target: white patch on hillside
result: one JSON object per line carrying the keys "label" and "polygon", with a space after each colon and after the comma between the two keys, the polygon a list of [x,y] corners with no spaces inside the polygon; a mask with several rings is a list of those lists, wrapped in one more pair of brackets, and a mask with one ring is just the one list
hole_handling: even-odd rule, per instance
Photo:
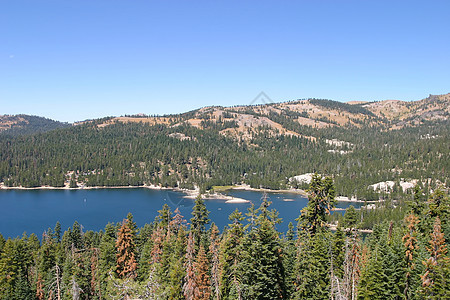
{"label": "white patch on hillside", "polygon": [[327,150],[327,152],[332,153],[333,153],[342,154],[340,155],[351,153],[352,151],[339,150],[329,149],[331,150]]}
{"label": "white patch on hillside", "polygon": [[[373,190],[377,192],[381,192],[390,193],[394,187],[395,183],[394,181],[386,181],[382,182],[379,182],[368,186],[368,188],[372,188]],[[412,188],[417,184],[418,180],[416,179],[415,179],[408,181],[403,180],[405,179],[401,179],[399,183],[400,187],[401,187],[403,192],[406,192],[407,190]]]}
{"label": "white patch on hillside", "polygon": [[310,184],[312,177],[314,173],[306,173],[304,174],[295,176],[290,178],[289,181],[291,182],[295,180],[296,181],[301,184],[302,183]]}
{"label": "white patch on hillside", "polygon": [[191,140],[192,138],[182,133],[173,133],[169,134],[169,137],[175,138],[181,140],[181,141],[186,140]]}
{"label": "white patch on hillside", "polygon": [[338,147],[342,147],[345,146],[350,147],[354,145],[355,144],[349,143],[351,142],[342,141],[335,139],[330,139],[332,140],[326,139],[325,142],[330,145]]}

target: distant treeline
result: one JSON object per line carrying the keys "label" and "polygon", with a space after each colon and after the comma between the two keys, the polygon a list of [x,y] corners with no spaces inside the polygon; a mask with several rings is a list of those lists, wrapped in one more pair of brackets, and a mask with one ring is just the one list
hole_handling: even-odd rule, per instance
{"label": "distant treeline", "polygon": [[[316,140],[300,136],[274,135],[273,130],[262,126],[244,137],[245,131],[235,137],[227,137],[219,132],[226,128],[234,128],[237,124],[233,121],[212,122],[206,119],[202,121],[203,128],[199,129],[184,123],[178,126],[116,123],[98,128],[99,122],[88,122],[84,124],[37,134],[13,137],[0,135],[0,180],[8,186],[39,187],[45,185],[60,187],[70,180],[72,188],[82,184],[89,186],[121,186],[150,184],[193,189],[196,185],[204,191],[216,185],[229,185],[245,183],[257,188],[280,189],[299,186],[288,178],[305,173],[316,172],[333,176],[338,194],[348,196],[357,195],[360,199],[375,200],[379,197],[396,197],[402,193],[399,183],[401,179],[419,179],[419,185],[426,193],[440,184],[448,185],[450,162],[448,158],[450,121],[426,122],[416,127],[406,127],[400,130],[386,130],[381,127],[364,126],[350,129],[335,127],[319,129],[301,125],[292,120],[298,116],[294,113],[291,115],[269,114],[270,118],[287,128],[304,136],[314,136]],[[369,184],[388,180],[396,181],[394,188],[389,194],[379,194],[368,188]],[[325,139],[337,139],[354,144],[338,147],[326,143]],[[329,150],[346,150],[348,154],[330,153]],[[174,133],[180,133],[189,138],[183,139]],[[422,138],[428,134],[434,138]]]}
{"label": "distant treeline", "polygon": [[348,112],[354,114],[361,114],[373,117],[376,117],[373,113],[364,107],[359,105],[353,105],[341,102],[331,100],[321,99],[311,99],[308,101],[312,104],[323,107],[327,109],[335,109]]}

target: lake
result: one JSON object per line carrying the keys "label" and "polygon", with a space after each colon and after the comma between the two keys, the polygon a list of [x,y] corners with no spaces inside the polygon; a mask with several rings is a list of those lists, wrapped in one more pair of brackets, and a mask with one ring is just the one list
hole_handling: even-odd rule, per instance
{"label": "lake", "polygon": [[[142,226],[153,221],[164,204],[168,204],[173,211],[178,207],[185,219],[189,220],[195,200],[186,198],[184,193],[171,190],[155,190],[144,188],[125,188],[121,189],[56,190],[0,190],[0,232],[5,238],[20,236],[25,232],[29,234],[36,233],[40,239],[44,230],[54,227],[58,220],[61,224],[64,231],[77,220],[85,230],[102,230],[108,222],[121,222],[131,211],[138,226]],[[301,195],[289,193],[268,193],[267,196],[272,203],[271,208],[277,209],[283,222],[277,226],[280,231],[286,231],[290,221],[296,224],[295,220],[299,215],[301,210],[307,203],[307,199]],[[228,223],[228,217],[236,208],[245,213],[252,203],[225,203],[225,200],[217,199],[213,200],[205,200],[207,208],[210,212],[209,218],[222,230]],[[230,190],[224,193],[232,196],[249,200],[259,207],[263,193],[254,191],[236,190]],[[337,207],[344,208],[352,205],[358,208],[360,203],[339,202]]]}

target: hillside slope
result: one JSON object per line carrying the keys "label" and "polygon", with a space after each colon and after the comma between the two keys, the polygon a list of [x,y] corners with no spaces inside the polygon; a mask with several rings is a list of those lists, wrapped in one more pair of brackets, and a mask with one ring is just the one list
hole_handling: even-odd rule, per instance
{"label": "hillside slope", "polygon": [[326,100],[310,99],[264,105],[226,107],[207,107],[182,114],[155,117],[137,116],[98,119],[63,128],[29,136],[1,136],[0,141],[0,182],[9,187],[70,186],[133,186],[152,185],[207,190],[217,185],[247,184],[251,187],[277,189],[303,186],[301,182],[294,182],[290,178],[307,173],[315,172],[333,175],[338,195],[370,200],[377,199],[380,194],[372,186],[389,181],[390,190],[382,190],[381,194],[411,192],[402,187],[408,182],[414,182],[427,191],[440,187],[448,188],[450,177],[450,123],[448,111],[449,97],[443,94],[415,102],[384,101],[373,103],[350,104]]}
{"label": "hillside slope", "polygon": [[273,136],[282,135],[306,137],[310,139],[315,139],[315,137],[306,136],[298,130],[304,126],[315,128],[340,127],[347,128],[369,126],[376,126],[385,129],[397,129],[407,126],[417,126],[425,121],[448,120],[450,113],[450,94],[435,96],[431,95],[426,99],[410,102],[395,100],[389,100],[377,102],[359,102],[345,103],[329,100],[312,99],[260,105],[254,105],[227,107],[214,106],[201,108],[184,114],[152,117],[140,116],[135,116],[111,118],[99,123],[98,126],[103,127],[117,122],[126,123],[135,122],[155,125],[160,124],[172,126],[179,126],[183,124],[189,124],[199,129],[218,128],[221,134],[238,138],[249,139],[258,131],[263,128]]}
{"label": "hillside slope", "polygon": [[4,135],[8,135],[15,136],[20,135],[31,134],[40,132],[44,132],[60,128],[63,128],[71,126],[70,124],[56,121],[42,117],[37,116],[25,115],[22,114],[18,115],[0,115],[0,134]]}

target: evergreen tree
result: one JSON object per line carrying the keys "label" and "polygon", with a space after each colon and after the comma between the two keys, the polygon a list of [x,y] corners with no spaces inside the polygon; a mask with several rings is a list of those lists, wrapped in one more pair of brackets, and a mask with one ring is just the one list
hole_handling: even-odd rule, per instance
{"label": "evergreen tree", "polygon": [[156,222],[160,223],[160,225],[164,228],[166,228],[169,224],[172,218],[172,214],[170,210],[170,207],[166,204],[164,204],[162,209],[158,211],[159,214],[155,219]]}
{"label": "evergreen tree", "polygon": [[405,222],[407,226],[407,230],[406,234],[402,238],[404,245],[405,249],[406,271],[404,295],[405,299],[412,299],[417,289],[417,285],[414,283],[418,282],[418,275],[416,271],[416,264],[418,248],[418,243],[416,227],[419,222],[419,218],[412,212],[405,218]]}
{"label": "evergreen tree", "polygon": [[429,247],[427,247],[430,257],[422,263],[426,266],[425,273],[421,276],[422,282],[422,292],[425,297],[431,299],[446,299],[450,298],[450,292],[449,288],[450,282],[450,259],[447,255],[447,246],[445,243],[444,235],[441,229],[441,222],[439,217],[437,216],[433,227],[433,231],[430,235]]}
{"label": "evergreen tree", "polygon": [[71,228],[70,226],[68,230],[64,232],[63,236],[62,241],[64,248],[68,249],[72,248],[79,249],[83,249],[84,247],[84,235],[81,226],[76,220]]}
{"label": "evergreen tree", "polygon": [[387,299],[385,287],[385,283],[387,282],[386,274],[383,272],[382,255],[378,246],[371,254],[370,258],[366,265],[363,269],[361,274],[361,278],[358,287],[358,299],[362,299],[366,300],[373,299]]}
{"label": "evergreen tree", "polygon": [[232,223],[228,225],[228,229],[224,232],[220,247],[220,267],[221,271],[220,276],[220,294],[223,299],[242,299],[242,294],[241,277],[238,268],[239,264],[242,259],[242,241],[244,234],[244,229],[241,222],[244,220],[243,214],[236,209],[229,217],[229,219]]}
{"label": "evergreen tree", "polygon": [[[186,248],[186,234],[184,226],[180,226],[176,231],[177,232],[176,239],[173,244],[173,246],[170,258],[170,266],[168,274],[167,283],[167,295],[169,299],[183,299],[183,280],[186,275],[184,267]],[[177,216],[175,216],[173,221],[177,222]],[[183,223],[185,222],[183,219]]]}
{"label": "evergreen tree", "polygon": [[286,296],[288,299],[291,298],[295,290],[295,280],[296,282],[295,267],[296,257],[297,251],[295,243],[295,237],[294,226],[291,221],[288,225],[288,230],[283,241],[284,248],[283,246],[283,263],[285,271],[285,276]]}
{"label": "evergreen tree", "polygon": [[117,235],[116,246],[117,251],[116,258],[117,256],[116,265],[116,272],[120,278],[135,278],[137,274],[137,265],[135,255],[135,243],[134,245],[135,236],[133,233],[133,225],[132,221],[128,218],[123,221]]}
{"label": "evergreen tree", "polygon": [[[116,234],[117,230],[114,224],[109,223],[105,226],[105,230],[102,236],[99,247],[100,251],[99,260],[99,278],[101,282],[106,283],[111,273],[115,272],[116,264],[116,248],[115,243],[117,238]],[[100,293],[104,295],[106,292],[106,284],[103,284]]]}
{"label": "evergreen tree", "polygon": [[333,271],[334,275],[338,277],[338,278],[342,278],[343,277],[345,254],[345,236],[343,231],[341,227],[338,227],[333,237],[332,253]]}
{"label": "evergreen tree", "polygon": [[15,258],[15,249],[14,240],[8,239],[5,243],[0,258],[0,299],[13,299],[14,291],[14,287],[18,279],[20,273],[19,264]]}
{"label": "evergreen tree", "polygon": [[210,279],[209,272],[209,264],[203,245],[200,245],[196,260],[194,264],[195,274],[196,288],[193,299],[196,300],[209,300],[211,295]]}
{"label": "evergreen tree", "polygon": [[183,293],[186,299],[194,299],[195,296],[198,295],[198,288],[196,279],[195,268],[195,251],[194,240],[192,232],[190,232],[188,237],[188,241],[186,250],[186,254],[185,267],[186,273],[183,288]]}
{"label": "evergreen tree", "polygon": [[335,203],[334,196],[335,198],[335,191],[332,179],[329,176],[322,179],[319,174],[313,174],[308,192],[308,205],[303,209],[299,218],[299,228],[310,232],[312,236],[314,235],[317,230],[325,225],[326,221],[326,215],[329,215]]}
{"label": "evergreen tree", "polygon": [[281,241],[274,225],[280,221],[275,213],[268,210],[269,203],[265,197],[260,207],[256,212],[256,218],[255,223],[243,240],[242,259],[239,264],[241,279],[243,298],[252,299],[280,299],[285,298],[285,276],[283,264]]}
{"label": "evergreen tree", "polygon": [[0,254],[2,251],[6,241],[1,233],[0,234]]}
{"label": "evergreen tree", "polygon": [[53,235],[56,240],[56,242],[60,242],[61,238],[61,225],[59,221],[57,221],[55,225],[54,231],[54,235]]}
{"label": "evergreen tree", "polygon": [[351,229],[355,227],[357,223],[357,214],[355,209],[353,205],[350,205],[346,210],[344,216],[344,222],[343,226],[347,228]]}
{"label": "evergreen tree", "polygon": [[201,241],[203,240],[206,232],[206,225],[209,224],[210,220],[208,217],[209,213],[205,206],[204,201],[201,197],[201,195],[199,195],[196,200],[192,212],[192,218],[190,219],[191,223],[191,230],[195,243],[195,248],[197,251]]}
{"label": "evergreen tree", "polygon": [[296,283],[296,290],[293,299],[328,299],[330,294],[330,266],[329,247],[330,233],[322,228],[318,228],[313,236],[308,232],[303,233],[298,240],[298,249],[296,269],[297,278]]}
{"label": "evergreen tree", "polygon": [[219,254],[220,241],[219,236],[219,230],[214,223],[211,225],[210,236],[210,242],[209,251],[211,259],[211,279],[212,293],[213,299],[220,300],[220,275],[221,271],[220,267]]}

